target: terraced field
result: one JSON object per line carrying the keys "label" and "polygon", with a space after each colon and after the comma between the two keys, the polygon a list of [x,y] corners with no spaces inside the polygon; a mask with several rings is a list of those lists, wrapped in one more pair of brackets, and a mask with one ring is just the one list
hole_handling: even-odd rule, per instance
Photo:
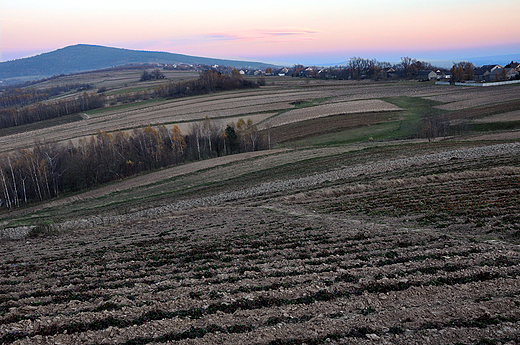
{"label": "terraced field", "polygon": [[369,113],[397,111],[402,110],[402,109],[392,104],[379,100],[359,100],[357,101],[332,103],[301,109],[291,110],[280,115],[274,118],[271,122],[273,127],[309,120],[313,120],[319,118],[339,115],[361,113]]}

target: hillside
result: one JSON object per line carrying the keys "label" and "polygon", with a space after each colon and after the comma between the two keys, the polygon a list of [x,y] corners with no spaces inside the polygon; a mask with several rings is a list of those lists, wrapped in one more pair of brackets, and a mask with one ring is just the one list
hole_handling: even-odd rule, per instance
{"label": "hillside", "polygon": [[81,44],[63,48],[50,52],[27,58],[4,62],[0,63],[0,81],[9,82],[11,78],[21,81],[33,80],[56,75],[96,70],[132,64],[147,63],[165,63],[170,64],[179,63],[190,64],[223,65],[240,68],[265,68],[271,65],[259,62],[237,61],[208,58],[161,52],[141,51]]}
{"label": "hillside", "polygon": [[[53,230],[42,226],[22,241],[9,241],[1,245],[2,290],[0,342],[7,344],[85,344],[100,343],[123,344],[348,344],[512,344],[518,341],[520,310],[518,303],[520,255],[515,245],[478,238],[490,229],[502,230],[511,225],[505,209],[514,209],[518,180],[518,143],[466,148],[460,144],[400,145],[340,152],[314,150],[282,153],[283,159],[273,156],[245,157],[245,161],[219,165],[173,177],[172,182],[180,186],[198,184],[199,193],[183,196],[179,202],[136,212],[124,204],[106,202],[113,216],[96,216],[64,224],[61,234],[49,235]],[[297,178],[320,166],[333,167],[334,163],[348,167]],[[298,161],[290,165],[296,178],[283,177],[290,167],[282,163],[292,156]],[[268,167],[277,159],[279,166],[246,174],[246,167]],[[467,211],[459,221],[461,208],[450,210],[449,205],[463,205]],[[150,206],[158,202],[143,198],[140,204]],[[235,174],[231,179],[218,181],[212,179]],[[165,190],[165,182],[155,187]],[[488,223],[480,228],[474,222]],[[497,215],[492,222],[484,218]],[[75,199],[81,205],[88,200]],[[261,179],[272,179],[259,185]]]}
{"label": "hillside", "polygon": [[[71,116],[0,130],[0,138],[4,169],[0,171],[0,198],[17,194],[21,204],[25,194],[6,180],[17,178],[28,191],[33,180],[44,179],[55,165],[60,144],[70,155],[75,145],[87,153],[89,145],[103,141],[104,147],[117,148],[108,156],[98,149],[91,151],[110,159],[93,165],[98,172],[125,153],[112,138],[123,138],[150,124],[172,131],[176,124],[184,134],[204,122],[219,128],[241,119],[252,120],[270,139],[273,149],[229,155],[175,165],[49,199],[0,211],[0,344],[233,344],[242,345],[337,344],[520,344],[520,113],[519,84],[476,88],[413,82],[324,81],[268,76],[266,86],[178,98],[124,103]],[[146,90],[149,82],[132,84],[139,74],[125,76],[120,70],[108,82],[109,73],[96,72],[90,77],[95,88],[106,87],[110,95]],[[40,141],[55,143],[39,150],[39,169],[23,169],[14,162],[17,157],[33,158],[24,151]]]}

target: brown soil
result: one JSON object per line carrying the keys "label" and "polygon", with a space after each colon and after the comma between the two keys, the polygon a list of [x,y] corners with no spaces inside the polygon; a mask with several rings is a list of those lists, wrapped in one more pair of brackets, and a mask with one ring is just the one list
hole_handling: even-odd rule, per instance
{"label": "brown soil", "polygon": [[518,110],[520,107],[520,100],[515,101],[483,106],[477,108],[473,108],[455,111],[454,111],[443,116],[447,119],[454,121],[464,119],[473,119],[491,116],[491,115],[509,113],[509,112]]}
{"label": "brown soil", "polygon": [[484,123],[501,122],[520,121],[520,110],[515,110],[517,111],[513,111],[499,114],[493,115],[478,119],[476,119],[473,121]]}
{"label": "brown soil", "polygon": [[519,253],[515,247],[497,242],[476,242],[426,229],[412,229],[398,223],[378,224],[334,214],[309,213],[284,205],[274,204],[267,207],[224,207],[183,212],[166,218],[118,226],[80,231],[57,237],[16,242],[2,247],[2,310],[0,334],[3,343],[85,344],[89,343],[132,344],[173,342],[196,344],[299,344],[323,341],[333,343],[461,343],[474,344],[483,338],[499,341],[518,341],[520,313]]}
{"label": "brown soil", "polygon": [[[517,245],[490,239],[487,226],[500,230],[495,221],[515,228],[519,223],[501,216],[518,216],[518,179],[520,175],[517,146],[506,146],[517,150],[498,152],[493,156],[477,155],[480,149],[455,151],[371,164],[349,178],[324,174],[330,181],[297,188],[226,200],[213,207],[201,207],[135,219],[124,223],[0,243],[0,343],[13,344],[152,344],[171,343],[194,344],[476,344],[480,343],[513,344],[520,342],[520,251]],[[444,215],[458,219],[457,199],[467,206],[469,221],[450,227],[439,227],[447,218],[437,219],[440,208]],[[503,213],[482,213],[486,208]],[[425,215],[430,222],[426,224],[419,218]]]}
{"label": "brown soil", "polygon": [[385,112],[403,110],[396,106],[381,100],[359,100],[357,101],[345,102],[329,103],[312,107],[291,110],[284,113],[271,120],[272,127],[275,127],[299,122],[308,120],[319,119],[336,115]]}

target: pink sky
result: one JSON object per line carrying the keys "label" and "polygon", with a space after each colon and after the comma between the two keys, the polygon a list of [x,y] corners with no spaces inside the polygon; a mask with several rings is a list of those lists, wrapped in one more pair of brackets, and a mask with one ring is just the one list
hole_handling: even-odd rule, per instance
{"label": "pink sky", "polygon": [[80,43],[102,45],[133,49],[162,51],[201,56],[276,62],[315,64],[340,63],[354,56],[377,59],[381,61],[398,61],[403,55],[421,59],[450,59],[520,53],[520,7],[517,0],[458,0],[420,1],[398,0],[391,3],[381,0],[347,1],[332,0],[325,2],[284,0],[280,1],[217,1],[194,0],[184,3],[161,0],[144,1],[129,0],[91,1],[87,2],[19,0],[0,5],[1,54],[4,61],[28,56]]}

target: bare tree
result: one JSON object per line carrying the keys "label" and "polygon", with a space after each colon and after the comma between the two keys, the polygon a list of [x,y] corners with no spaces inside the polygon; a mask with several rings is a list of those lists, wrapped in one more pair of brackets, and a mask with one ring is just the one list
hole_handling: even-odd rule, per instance
{"label": "bare tree", "polygon": [[4,188],[4,197],[6,201],[6,205],[8,208],[12,208],[12,203],[11,196],[9,192],[8,186],[8,182],[4,173],[4,171],[3,166],[0,166],[0,173],[2,180]]}

